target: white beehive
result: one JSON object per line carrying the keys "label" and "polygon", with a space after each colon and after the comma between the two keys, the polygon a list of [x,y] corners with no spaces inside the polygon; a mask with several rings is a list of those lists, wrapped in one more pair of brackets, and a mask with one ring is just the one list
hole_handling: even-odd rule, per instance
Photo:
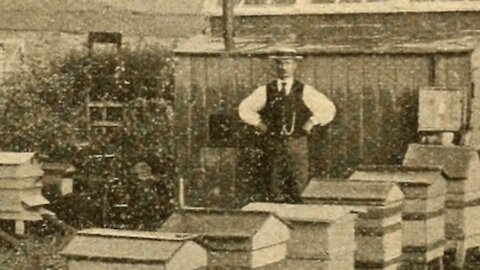
{"label": "white beehive", "polygon": [[79,232],[66,247],[62,250],[61,254],[67,259],[69,270],[82,270],[86,269],[97,270],[128,270],[132,269],[151,270],[195,270],[206,266],[207,262],[207,253],[205,249],[193,241],[195,235],[177,234],[172,234],[152,232],[129,231],[109,229],[89,229]]}
{"label": "white beehive", "polygon": [[351,209],[346,207],[339,206],[323,205],[280,204],[272,203],[250,203],[242,209],[246,211],[268,211],[276,214],[281,218],[288,221],[292,225],[291,237],[287,245],[287,258],[294,260],[303,260],[313,262],[317,261],[317,265],[322,265],[322,269],[326,269],[337,270],[335,269],[354,270],[354,253],[355,249],[354,226],[356,215],[351,213]]}
{"label": "white beehive", "polygon": [[286,256],[287,250],[287,242],[290,238],[290,228],[286,223],[273,214],[265,212],[247,212],[231,210],[225,210],[203,209],[183,209],[175,211],[159,229],[160,232],[189,233],[196,234],[200,237],[198,241],[208,250],[208,265],[209,269],[236,269],[245,268],[249,269],[263,266],[283,260]]}
{"label": "white beehive", "polygon": [[464,146],[453,146],[431,145],[411,144],[408,148],[403,164],[408,166],[411,165],[442,166],[447,182],[446,209],[446,225],[445,229],[447,241],[447,248],[449,252],[455,252],[456,261],[457,267],[462,267],[464,263],[467,249],[480,246],[480,203],[480,163],[478,154],[473,148]]}
{"label": "white beehive", "polygon": [[11,220],[15,221],[15,230],[17,234],[23,234],[25,229],[24,225],[24,221],[36,221],[42,219],[41,212],[41,206],[45,205],[49,203],[42,195],[42,184],[39,179],[43,175],[43,171],[41,165],[36,157],[35,153],[26,153],[0,152],[0,219],[5,220]]}
{"label": "white beehive", "polygon": [[355,228],[355,240],[357,247],[355,254],[355,269],[398,269],[402,254],[402,240],[401,217],[404,196],[398,186],[392,183],[382,182],[360,181],[350,181],[343,179],[313,179],[302,194],[302,198],[305,203],[316,204],[325,204],[351,206],[365,210],[365,213],[360,213],[356,221]]}
{"label": "white beehive", "polygon": [[405,195],[405,202],[402,215],[403,239],[403,253],[406,267],[410,268],[414,265],[422,266],[433,262],[438,263],[443,257],[445,246],[445,205],[446,181],[441,169],[437,167],[401,166],[381,166],[372,165],[368,166],[361,166],[351,175],[350,180],[373,181],[383,181],[397,183]]}

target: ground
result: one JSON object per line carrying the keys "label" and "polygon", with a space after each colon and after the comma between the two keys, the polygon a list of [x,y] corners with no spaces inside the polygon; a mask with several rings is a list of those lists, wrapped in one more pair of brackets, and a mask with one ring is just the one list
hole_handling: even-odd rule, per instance
{"label": "ground", "polygon": [[[71,239],[72,235],[63,233],[56,231],[52,228],[43,228],[34,232],[23,238],[18,238],[21,245],[17,250],[13,249],[4,242],[0,242],[0,270],[68,270],[66,261],[59,254],[61,250]],[[469,263],[465,269],[472,270],[480,269],[480,256],[477,255],[466,259]],[[289,261],[267,266],[261,269],[270,270],[281,270],[288,269],[289,265]],[[295,264],[295,270],[311,270]]]}
{"label": "ground", "polygon": [[20,270],[53,270],[68,269],[65,260],[60,256],[59,252],[68,238],[57,233],[42,235],[31,235],[23,239],[20,239],[21,246],[16,250],[8,246],[4,242],[0,246],[0,269],[3,270],[11,269]]}

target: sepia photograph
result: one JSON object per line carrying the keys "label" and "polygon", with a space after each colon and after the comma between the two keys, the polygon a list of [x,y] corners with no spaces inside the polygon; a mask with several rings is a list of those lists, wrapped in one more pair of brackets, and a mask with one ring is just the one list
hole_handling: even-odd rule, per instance
{"label": "sepia photograph", "polygon": [[418,270],[480,270],[480,0],[0,0],[0,270]]}

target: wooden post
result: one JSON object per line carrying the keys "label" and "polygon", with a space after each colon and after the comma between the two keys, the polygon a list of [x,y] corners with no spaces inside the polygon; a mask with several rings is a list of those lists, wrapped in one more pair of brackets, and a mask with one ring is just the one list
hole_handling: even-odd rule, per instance
{"label": "wooden post", "polygon": [[234,37],[234,1],[232,0],[223,0],[223,23],[224,29],[223,33],[225,48],[226,51],[230,51],[234,49],[235,48]]}
{"label": "wooden post", "polygon": [[18,235],[24,235],[25,233],[25,222],[22,220],[15,220],[15,234]]}
{"label": "wooden post", "polygon": [[183,177],[180,177],[179,180],[179,187],[178,198],[179,208],[183,208],[185,207],[185,203],[184,186],[184,181]]}

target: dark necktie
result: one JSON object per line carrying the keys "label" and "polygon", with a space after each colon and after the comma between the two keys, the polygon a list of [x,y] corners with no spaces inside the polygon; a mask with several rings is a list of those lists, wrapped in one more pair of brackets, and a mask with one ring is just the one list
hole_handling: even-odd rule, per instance
{"label": "dark necktie", "polygon": [[285,81],[284,83],[283,81],[281,84],[281,92],[282,96],[287,96],[286,85]]}

